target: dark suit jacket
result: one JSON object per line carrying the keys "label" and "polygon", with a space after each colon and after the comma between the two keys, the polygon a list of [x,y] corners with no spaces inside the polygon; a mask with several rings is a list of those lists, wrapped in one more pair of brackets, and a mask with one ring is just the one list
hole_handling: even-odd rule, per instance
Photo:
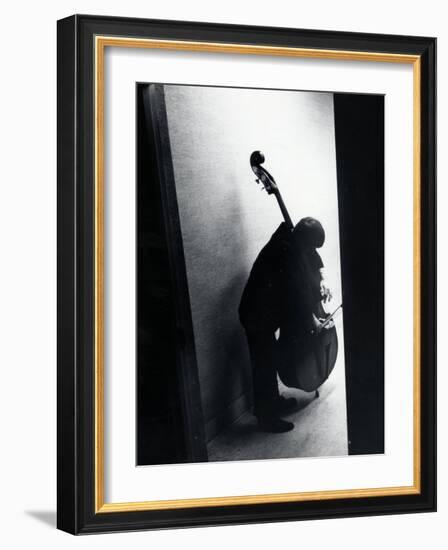
{"label": "dark suit jacket", "polygon": [[240,304],[239,311],[240,320],[245,329],[252,332],[267,331],[274,331],[282,325],[288,326],[292,324],[297,327],[304,326],[311,320],[311,314],[320,298],[320,275],[319,271],[323,266],[320,256],[315,249],[304,250],[293,239],[292,233],[283,221],[259,254],[254,263],[244,290]]}

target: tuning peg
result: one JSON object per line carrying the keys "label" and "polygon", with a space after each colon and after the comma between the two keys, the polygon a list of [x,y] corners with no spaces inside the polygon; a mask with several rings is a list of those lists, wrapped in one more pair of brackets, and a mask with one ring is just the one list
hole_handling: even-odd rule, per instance
{"label": "tuning peg", "polygon": [[261,180],[257,179],[255,180],[258,185],[260,182],[260,181]]}

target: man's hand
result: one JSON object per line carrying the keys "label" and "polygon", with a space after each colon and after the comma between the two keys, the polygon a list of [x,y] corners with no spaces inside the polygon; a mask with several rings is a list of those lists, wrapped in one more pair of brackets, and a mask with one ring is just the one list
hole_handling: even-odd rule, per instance
{"label": "man's hand", "polygon": [[322,330],[328,330],[334,327],[334,322],[332,318],[329,322],[324,318],[318,318],[313,312],[312,316],[312,320],[313,328],[311,331],[312,334],[320,334]]}
{"label": "man's hand", "polygon": [[332,298],[332,293],[329,287],[328,287],[325,279],[322,279],[320,283],[320,292],[324,303],[325,303],[329,302]]}

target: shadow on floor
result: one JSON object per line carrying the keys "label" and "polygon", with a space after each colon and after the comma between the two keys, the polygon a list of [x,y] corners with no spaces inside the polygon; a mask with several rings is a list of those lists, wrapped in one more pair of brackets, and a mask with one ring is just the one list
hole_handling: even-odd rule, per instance
{"label": "shadow on floor", "polygon": [[53,528],[56,528],[56,511],[52,510],[28,510],[24,512],[30,516],[42,523]]}
{"label": "shadow on floor", "polygon": [[280,385],[280,392],[287,397],[295,397],[298,402],[297,409],[284,417],[295,424],[295,428],[290,432],[278,434],[267,433],[260,431],[255,418],[250,412],[244,413],[239,419],[209,442],[208,447],[209,461],[218,461],[310,457],[343,456],[348,454],[345,387],[345,377],[343,362],[335,367],[331,376],[320,389],[320,397],[316,398],[314,392],[308,393]]}

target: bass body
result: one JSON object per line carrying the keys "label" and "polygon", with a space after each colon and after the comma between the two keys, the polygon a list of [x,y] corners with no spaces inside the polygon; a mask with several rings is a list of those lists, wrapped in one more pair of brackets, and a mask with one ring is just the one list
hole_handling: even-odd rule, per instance
{"label": "bass body", "polygon": [[[338,352],[338,341],[336,329],[334,325],[324,328],[317,332],[304,332],[296,336],[281,333],[277,343],[279,364],[278,371],[280,379],[286,386],[301,389],[308,392],[315,391],[328,379],[335,365]],[[320,319],[325,319],[329,322],[333,315],[329,316],[323,309],[320,303],[321,311],[318,311]]]}

